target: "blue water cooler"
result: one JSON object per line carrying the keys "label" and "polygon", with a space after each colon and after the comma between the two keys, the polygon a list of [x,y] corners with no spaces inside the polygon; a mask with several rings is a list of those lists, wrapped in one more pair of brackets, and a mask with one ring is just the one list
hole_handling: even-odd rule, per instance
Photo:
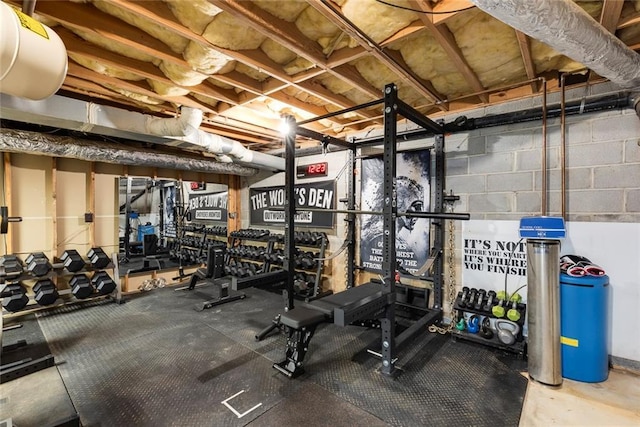
{"label": "blue water cooler", "polygon": [[573,277],[562,273],[560,276],[561,310],[561,330],[562,376],[569,379],[591,383],[605,381],[608,377],[609,366],[608,361],[608,349],[609,329],[608,325],[609,289],[609,276],[589,276]]}
{"label": "blue water cooler", "polygon": [[139,225],[138,228],[138,241],[142,241],[144,239],[144,235],[153,234],[155,234],[155,226],[150,224],[150,223],[145,224],[147,225]]}

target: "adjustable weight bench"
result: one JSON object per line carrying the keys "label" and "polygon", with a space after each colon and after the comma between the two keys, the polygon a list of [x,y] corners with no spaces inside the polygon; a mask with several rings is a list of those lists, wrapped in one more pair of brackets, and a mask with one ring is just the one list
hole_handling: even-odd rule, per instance
{"label": "adjustable weight bench", "polygon": [[384,315],[387,306],[394,303],[395,294],[392,298],[390,293],[384,291],[383,284],[371,282],[303,304],[281,315],[279,321],[285,328],[287,335],[287,347],[284,361],[272,365],[277,370],[290,378],[294,378],[304,373],[303,360],[308,350],[309,343],[318,325],[324,322],[331,322],[339,326],[346,326],[355,321],[362,320],[376,319]]}

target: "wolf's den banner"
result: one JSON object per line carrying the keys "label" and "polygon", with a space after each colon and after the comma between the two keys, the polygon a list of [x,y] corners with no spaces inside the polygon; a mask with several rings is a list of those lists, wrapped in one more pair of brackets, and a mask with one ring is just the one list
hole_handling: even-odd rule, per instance
{"label": "wolf's den banner", "polygon": [[188,208],[192,215],[192,220],[205,221],[227,221],[227,214],[228,192],[224,191],[225,192],[209,193],[193,193],[189,194],[189,203]]}
{"label": "wolf's den banner", "polygon": [[[295,195],[297,212],[295,218],[295,225],[318,228],[333,228],[335,215],[331,210],[335,209],[335,183],[332,179],[328,181],[320,181],[295,185]],[[250,221],[252,225],[275,225],[284,224],[284,198],[285,190],[283,185],[275,187],[250,188]],[[305,211],[305,208],[322,209],[328,210],[327,212],[313,211]]]}

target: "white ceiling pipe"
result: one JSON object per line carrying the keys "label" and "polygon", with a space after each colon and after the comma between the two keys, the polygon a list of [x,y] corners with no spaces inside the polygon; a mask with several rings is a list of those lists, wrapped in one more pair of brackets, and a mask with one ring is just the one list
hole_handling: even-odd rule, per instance
{"label": "white ceiling pipe", "polygon": [[[52,95],[61,87],[67,73],[67,51],[60,37],[50,28],[7,4],[0,2],[0,92],[35,100],[44,99]],[[27,8],[30,5],[25,1]]]}
{"label": "white ceiling pipe", "polygon": [[55,95],[45,100],[33,101],[0,93],[0,118],[110,136],[192,149],[211,147],[207,151],[216,154],[227,154],[219,157],[221,162],[229,162],[230,156],[251,167],[273,170],[284,170],[284,158],[251,151],[237,141],[205,132],[199,129],[202,118],[202,111],[184,106],[179,117],[161,118],[117,108]]}
{"label": "white ceiling pipe", "polygon": [[285,170],[285,162],[284,158],[253,151],[249,150],[237,141],[221,136],[208,133],[200,130],[180,139],[195,145],[201,146],[210,153],[227,156],[235,159],[242,163],[249,165],[260,165],[268,169],[277,170],[281,171]]}
{"label": "white ceiling pipe", "polygon": [[202,110],[183,106],[180,111],[180,115],[174,118],[160,118],[150,115],[146,116],[145,127],[148,132],[154,135],[165,136],[187,136],[197,131],[202,123],[203,115]]}
{"label": "white ceiling pipe", "polygon": [[470,0],[476,6],[488,14],[510,26],[546,44],[572,59],[582,64],[621,87],[632,88],[640,86],[640,56],[604,28],[580,7],[571,0]]}

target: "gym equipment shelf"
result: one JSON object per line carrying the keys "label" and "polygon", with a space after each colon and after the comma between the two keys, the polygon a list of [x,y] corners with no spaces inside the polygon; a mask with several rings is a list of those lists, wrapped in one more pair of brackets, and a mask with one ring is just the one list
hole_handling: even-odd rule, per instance
{"label": "gym equipment shelf", "polygon": [[[493,336],[490,338],[484,338],[478,333],[472,333],[467,330],[467,320],[465,319],[465,330],[462,331],[454,328],[451,332],[453,339],[462,339],[514,353],[521,357],[526,357],[527,351],[526,341],[523,334],[523,329],[525,321],[526,309],[526,304],[521,303],[517,303],[517,309],[520,314],[520,318],[517,322],[519,329],[518,333],[515,335],[516,339],[515,343],[509,345],[502,342],[498,339],[496,328],[492,328]],[[462,319],[466,313],[469,315],[475,315],[479,317],[479,324],[486,317],[493,321],[501,319],[493,315],[491,310],[476,309],[473,307],[462,306],[463,292],[459,292],[455,301],[453,308],[458,314],[458,319]],[[493,307],[499,303],[496,299],[492,304],[486,297],[478,303],[483,307],[489,304]]]}
{"label": "gym equipment shelf", "polygon": [[226,226],[214,226],[208,227],[203,224],[185,224],[180,229],[179,237],[171,239],[173,247],[170,252],[173,257],[192,264],[201,264],[206,262],[206,252],[209,246],[226,240],[227,232]]}
{"label": "gym equipment shelf", "polygon": [[[121,293],[119,279],[115,273],[115,264],[104,252],[101,248],[92,248],[88,254],[88,259],[84,259],[75,251],[66,251],[61,258],[55,258],[51,264],[44,254],[39,253],[31,254],[27,260],[39,258],[42,262],[46,261],[47,268],[37,272],[21,268],[13,273],[0,275],[0,297],[3,301],[3,310],[13,317],[41,310],[49,309],[70,303],[110,296],[117,292],[115,299],[119,302]],[[69,280],[64,279],[69,288],[59,290],[59,280],[70,276]],[[74,263],[68,262],[69,252],[74,252]],[[16,305],[7,299],[20,299]],[[29,290],[25,287],[24,282],[32,283]]]}
{"label": "gym equipment shelf", "polygon": [[[330,295],[332,291],[323,291],[322,287],[323,277],[324,263],[328,240],[326,233],[314,232],[294,232],[294,238],[295,246],[294,251],[295,255],[294,264],[295,268],[294,289],[294,297],[308,301],[325,296]],[[280,248],[276,249],[272,248],[271,252],[266,254],[268,267],[275,266],[282,268],[283,262],[284,250]],[[273,246],[284,244],[284,235],[272,235]],[[316,249],[318,252],[309,251],[304,249]],[[274,257],[276,254],[278,258]]]}

